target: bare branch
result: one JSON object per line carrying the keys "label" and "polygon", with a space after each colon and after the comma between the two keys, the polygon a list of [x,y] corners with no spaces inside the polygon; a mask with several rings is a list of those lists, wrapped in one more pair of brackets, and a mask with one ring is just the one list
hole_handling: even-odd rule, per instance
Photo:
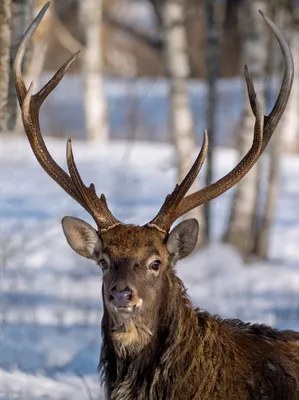
{"label": "bare branch", "polygon": [[79,50],[84,48],[84,44],[82,43],[73,36],[52,10],[52,14],[53,24],[54,27],[53,32],[56,38],[61,45],[71,53],[75,53]]}
{"label": "bare branch", "polygon": [[136,40],[157,51],[161,52],[164,46],[164,41],[160,37],[156,37],[152,36],[145,32],[131,25],[129,25],[120,20],[109,13],[104,11],[103,18],[104,22],[130,35]]}

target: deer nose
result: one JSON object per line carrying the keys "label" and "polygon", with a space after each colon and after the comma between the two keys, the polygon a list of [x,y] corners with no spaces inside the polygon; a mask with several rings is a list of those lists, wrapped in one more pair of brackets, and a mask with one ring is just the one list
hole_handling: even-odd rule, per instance
{"label": "deer nose", "polygon": [[127,307],[129,304],[132,298],[132,291],[128,286],[121,290],[117,290],[116,287],[113,287],[110,291],[110,300],[114,307]]}

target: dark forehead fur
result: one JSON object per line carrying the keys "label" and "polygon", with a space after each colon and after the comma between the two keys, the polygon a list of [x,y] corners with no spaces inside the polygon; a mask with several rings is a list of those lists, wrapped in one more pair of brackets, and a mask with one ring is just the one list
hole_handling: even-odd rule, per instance
{"label": "dark forehead fur", "polygon": [[148,249],[150,253],[156,251],[162,257],[167,255],[166,247],[164,243],[165,235],[154,228],[152,228],[145,226],[121,225],[101,235],[104,243],[104,250],[109,250],[110,255],[126,257],[132,256],[137,257],[141,257],[145,256],[145,250]]}

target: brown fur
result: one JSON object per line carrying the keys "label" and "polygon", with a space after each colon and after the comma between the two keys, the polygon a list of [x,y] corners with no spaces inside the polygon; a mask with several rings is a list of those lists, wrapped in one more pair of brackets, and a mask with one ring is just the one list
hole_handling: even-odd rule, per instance
{"label": "brown fur", "polygon": [[[299,399],[299,333],[288,331],[278,331],[267,326],[246,324],[238,320],[225,320],[193,308],[186,294],[186,289],[174,272],[172,259],[165,249],[163,235],[148,228],[123,228],[109,232],[110,237],[104,236],[103,240],[111,256],[129,260],[135,256],[142,263],[147,246],[158,251],[164,261],[165,267],[160,276],[163,286],[155,288],[157,295],[154,300],[155,309],[151,309],[145,314],[129,321],[123,332],[112,333],[110,329],[111,325],[111,316],[106,305],[106,299],[104,294],[104,315],[102,323],[102,332],[103,340],[101,358],[99,367],[109,400],[224,400],[246,400],[250,399],[279,400],[292,400]],[[145,297],[149,294],[144,292]]]}
{"label": "brown fur", "polygon": [[174,268],[176,261],[185,257],[195,248],[199,225],[194,219],[184,221],[167,234],[148,226],[120,225],[100,235],[89,225],[78,219],[67,217],[63,220],[64,231],[69,243],[80,255],[87,250],[88,257],[96,260],[103,270],[103,282],[102,291],[104,310],[102,325],[102,349],[99,367],[109,400],[250,400],[299,400],[299,333],[288,331],[279,331],[263,325],[253,325],[237,320],[225,320],[194,308],[186,294],[186,288],[176,275]]}
{"label": "brown fur", "polygon": [[298,343],[299,335],[295,333],[280,333],[263,326],[250,326],[237,321],[226,321],[195,310],[185,303],[173,322],[169,321],[169,329],[164,328],[148,347],[133,355],[122,353],[122,358],[115,353],[109,341],[105,340],[105,326],[103,326],[103,352],[101,362],[105,382],[108,387],[109,399],[168,399],[183,400],[198,399],[202,400],[223,399],[233,400],[252,399],[299,399],[298,377],[299,373],[299,352]]}
{"label": "brown fur", "polygon": [[125,330],[122,332],[111,333],[111,338],[113,341],[115,350],[119,357],[126,356],[128,350],[134,352],[141,350],[146,346],[151,339],[152,333],[147,327],[146,325],[137,322],[129,321],[129,323],[125,325]]}

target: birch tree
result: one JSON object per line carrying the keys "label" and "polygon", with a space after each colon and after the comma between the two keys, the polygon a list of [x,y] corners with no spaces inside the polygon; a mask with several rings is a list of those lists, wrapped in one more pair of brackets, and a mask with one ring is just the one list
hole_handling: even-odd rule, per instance
{"label": "birch tree", "polygon": [[[245,257],[252,251],[254,227],[257,220],[257,210],[259,190],[259,182],[260,176],[258,163],[242,180],[238,185],[235,192],[232,204],[227,231],[224,238],[228,242],[236,246]],[[250,72],[255,84],[256,91],[262,95],[264,92],[264,73],[266,61],[267,47],[267,37],[268,33],[257,9],[263,10],[267,13],[266,1],[257,0],[244,3],[244,21],[246,30],[244,40],[244,57],[250,69]],[[242,122],[239,139],[238,147],[240,159],[246,153],[251,146],[254,128],[254,120],[248,100],[245,85],[244,86],[244,105]]]}
{"label": "birch tree", "polygon": [[[173,140],[176,152],[178,169],[177,176],[180,183],[185,176],[194,160],[194,150],[196,145],[194,131],[194,126],[188,89],[189,67],[189,61],[187,51],[187,40],[185,26],[185,13],[187,0],[163,0],[158,6],[158,10],[161,20],[164,42],[164,53],[165,65],[170,84],[170,126]],[[189,213],[188,218],[192,216],[197,218],[201,226],[201,236],[199,240],[199,244],[203,244],[204,240],[204,221],[202,207]]]}
{"label": "birch tree", "polygon": [[0,3],[0,72],[1,70],[0,79],[0,131],[3,131],[7,129],[7,106],[8,96],[10,69],[10,57],[11,35],[11,0],[2,0]]}
{"label": "birch tree", "polygon": [[82,70],[84,97],[84,103],[85,117],[87,140],[103,140],[108,138],[108,130],[107,105],[104,92],[102,57],[102,34],[101,36],[102,22],[103,0],[80,0],[80,18],[82,25],[85,38],[85,45],[84,58],[82,61]]}

